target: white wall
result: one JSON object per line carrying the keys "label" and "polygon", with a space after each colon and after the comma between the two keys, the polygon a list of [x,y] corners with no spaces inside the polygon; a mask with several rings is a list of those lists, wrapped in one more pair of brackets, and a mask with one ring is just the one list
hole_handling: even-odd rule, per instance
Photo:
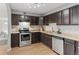
{"label": "white wall", "polygon": [[6,32],[8,36],[6,38],[8,42],[7,42],[8,44],[7,43],[7,47],[8,45],[7,50],[10,50],[11,49],[10,44],[11,46],[10,42],[11,38],[10,37],[11,33],[10,35],[10,31],[11,25],[10,27],[11,23],[10,25],[11,21],[10,23],[11,19],[11,12],[8,4],[2,3],[0,3],[0,34],[3,30],[3,32]]}
{"label": "white wall", "polygon": [[11,49],[11,9],[9,4],[5,4],[7,5],[7,7],[8,19],[8,34],[9,32],[8,37],[8,51],[12,50]]}
{"label": "white wall", "polygon": [[[7,9],[5,5],[6,4],[2,4],[1,2],[0,7],[0,32],[3,31],[7,31],[6,32],[8,31],[7,26],[9,26],[3,23],[5,22],[6,24],[8,20]],[[7,30],[5,30],[5,29],[6,29]]]}

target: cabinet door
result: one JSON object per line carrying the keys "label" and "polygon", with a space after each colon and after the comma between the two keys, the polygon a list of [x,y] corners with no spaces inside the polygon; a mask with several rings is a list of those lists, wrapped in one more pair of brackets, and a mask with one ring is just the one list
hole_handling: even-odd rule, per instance
{"label": "cabinet door", "polygon": [[52,48],[52,37],[49,36],[47,42],[49,43],[47,44],[49,48]]}
{"label": "cabinet door", "polygon": [[31,15],[30,21],[31,25],[35,25],[35,18],[32,16]]}
{"label": "cabinet door", "polygon": [[40,41],[40,33],[38,32],[34,33],[36,32],[32,32],[32,36],[31,34],[32,39],[31,37],[32,43],[36,43]]}
{"label": "cabinet door", "polygon": [[64,47],[64,55],[74,55],[74,45],[65,44]]}
{"label": "cabinet door", "polygon": [[41,33],[41,41],[42,43],[47,44],[47,39],[44,33]]}
{"label": "cabinet door", "polygon": [[66,9],[62,11],[62,24],[69,24],[69,9]]}
{"label": "cabinet door", "polygon": [[12,13],[12,17],[11,24],[14,25],[18,25],[19,24],[20,16],[21,15],[13,14]]}
{"label": "cabinet door", "polygon": [[30,15],[30,19],[31,25],[38,25],[39,23],[39,17],[31,16]]}
{"label": "cabinet door", "polygon": [[75,41],[67,39],[64,39],[64,54],[67,55],[74,55],[75,53],[75,46],[74,45]]}
{"label": "cabinet door", "polygon": [[52,39],[51,35],[45,34],[44,33],[45,37],[45,44],[50,48],[52,48]]}
{"label": "cabinet door", "polygon": [[71,8],[70,9],[70,24],[79,24],[79,6],[75,6]]}
{"label": "cabinet door", "polygon": [[48,16],[44,16],[43,25],[48,25],[48,18],[49,20]]}
{"label": "cabinet door", "polygon": [[36,17],[35,20],[35,25],[39,25],[39,17]]}
{"label": "cabinet door", "polygon": [[46,44],[47,40],[47,38],[46,38],[44,33],[41,33],[41,42],[45,44]]}
{"label": "cabinet door", "polygon": [[57,13],[53,13],[55,14],[51,14],[49,19],[49,23],[57,23]]}
{"label": "cabinet door", "polygon": [[19,34],[11,34],[11,47],[19,47]]}
{"label": "cabinet door", "polygon": [[59,12],[57,12],[57,24],[62,24],[62,22],[61,11]]}
{"label": "cabinet door", "polygon": [[52,48],[52,37],[49,35],[42,33],[41,36],[41,42],[48,46],[50,48]]}

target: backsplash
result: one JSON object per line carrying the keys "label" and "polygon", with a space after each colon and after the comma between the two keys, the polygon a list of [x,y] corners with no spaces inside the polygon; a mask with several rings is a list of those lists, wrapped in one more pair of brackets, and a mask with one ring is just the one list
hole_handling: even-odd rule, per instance
{"label": "backsplash", "polygon": [[19,29],[19,26],[17,25],[13,25],[11,29],[11,32],[15,32],[16,30],[16,33]]}
{"label": "backsplash", "polygon": [[[79,35],[79,25],[57,25],[57,26],[60,30],[62,33],[76,34]],[[43,26],[45,31],[49,31],[52,32],[54,30],[49,26]]]}
{"label": "backsplash", "polygon": [[[74,34],[78,34],[79,36],[79,25],[57,25],[57,26],[60,30],[62,33],[67,33]],[[39,31],[41,30],[41,26],[30,26],[30,30]],[[46,25],[43,26],[45,31],[49,31],[52,32],[53,31],[51,27],[49,26],[44,26]],[[18,28],[17,24],[16,26],[12,26],[12,30],[17,30]]]}
{"label": "backsplash", "polygon": [[74,34],[78,34],[79,36],[79,25],[58,25],[58,27],[61,31],[61,32]]}
{"label": "backsplash", "polygon": [[30,26],[30,30],[36,31],[34,30],[39,31],[41,30],[41,26]]}
{"label": "backsplash", "polygon": [[44,31],[48,31],[52,32],[53,31],[51,27],[49,26],[45,26],[44,24],[43,29],[44,27]]}
{"label": "backsplash", "polygon": [[[39,26],[31,26],[30,25],[29,30],[38,31],[42,30],[41,29],[41,27]],[[12,32],[16,32],[15,31],[17,32],[19,29],[19,25],[13,25],[11,29]]]}

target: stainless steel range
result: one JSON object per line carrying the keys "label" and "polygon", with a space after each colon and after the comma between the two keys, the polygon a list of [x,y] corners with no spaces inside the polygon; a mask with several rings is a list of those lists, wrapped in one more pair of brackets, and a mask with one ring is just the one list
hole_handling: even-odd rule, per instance
{"label": "stainless steel range", "polygon": [[29,30],[29,25],[25,25],[27,24],[23,25],[23,23],[26,23],[24,22],[22,23],[22,22],[18,25],[20,25],[20,31],[19,29],[20,35],[20,43],[19,41],[20,44],[19,45],[20,47],[30,45],[31,43],[31,34]]}

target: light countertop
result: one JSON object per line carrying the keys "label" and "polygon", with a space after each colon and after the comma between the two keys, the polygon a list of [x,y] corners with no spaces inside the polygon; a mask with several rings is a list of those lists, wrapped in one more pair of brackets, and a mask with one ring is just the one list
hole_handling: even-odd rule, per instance
{"label": "light countertop", "polygon": [[[79,41],[79,35],[73,35],[75,34],[71,35],[73,34],[64,33],[60,34],[52,32],[46,31],[29,31],[32,32],[39,32],[44,33],[49,35],[56,36],[63,38],[69,39],[77,41]],[[16,32],[11,32],[14,33],[20,33],[18,31]]]}
{"label": "light countertop", "polygon": [[42,31],[30,31],[33,32],[39,32],[44,33],[49,35],[56,36],[63,38],[69,39],[72,40],[79,41],[79,35],[72,34],[66,33],[59,34],[54,32]]}
{"label": "light countertop", "polygon": [[11,32],[12,34],[17,33],[19,33],[19,31],[17,32]]}
{"label": "light countertop", "polygon": [[49,32],[43,31],[41,32],[49,35],[56,36],[63,38],[69,39],[77,41],[79,41],[79,35],[73,35],[75,34],[71,35],[73,34],[64,33],[60,34],[52,32]]}

